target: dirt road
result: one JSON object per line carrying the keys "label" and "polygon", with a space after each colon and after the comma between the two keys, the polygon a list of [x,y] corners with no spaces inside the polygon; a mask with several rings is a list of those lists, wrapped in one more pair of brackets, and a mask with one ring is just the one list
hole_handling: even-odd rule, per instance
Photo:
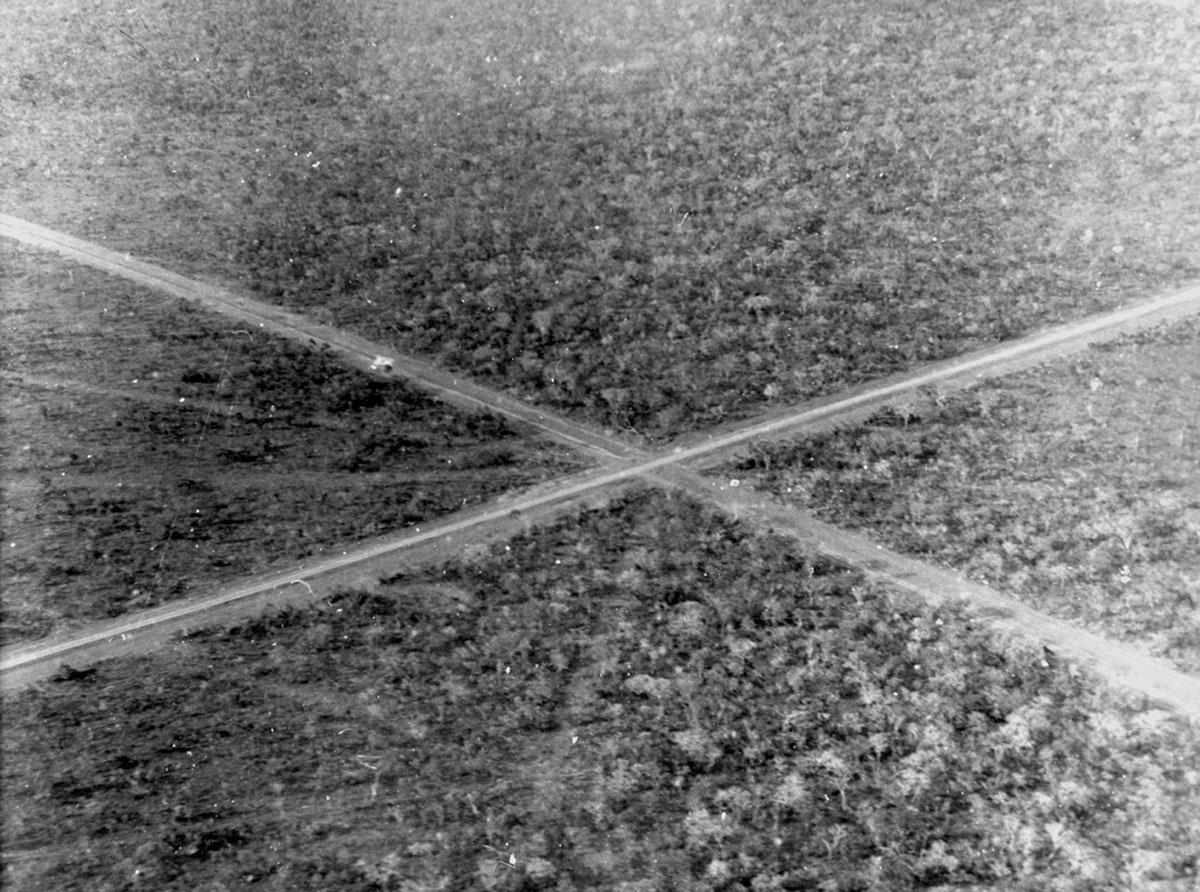
{"label": "dirt road", "polygon": [[1200,311],[1200,286],[874,383],[807,405],[778,410],[766,417],[689,437],[653,452],[612,435],[538,409],[393,350],[219,288],[197,283],[159,268],[12,217],[0,216],[0,233],[191,300],[294,339],[331,348],[368,374],[403,377],[453,405],[493,411],[534,426],[547,436],[580,449],[603,463],[599,469],[454,517],[417,533],[385,538],[337,557],[101,626],[82,635],[5,650],[0,667],[6,688],[22,686],[52,673],[66,661],[76,665],[162,645],[169,632],[228,619],[251,606],[296,597],[299,589],[311,598],[350,578],[367,585],[376,566],[417,565],[450,555],[467,544],[567,510],[584,498],[604,500],[611,492],[641,480],[682,489],[792,537],[809,548],[932,601],[965,600],[977,615],[1002,632],[1033,638],[1112,683],[1136,690],[1175,709],[1200,716],[1200,682],[1131,648],[1087,633],[946,571],[888,552],[871,542],[745,490],[735,481],[708,481],[694,471],[720,464],[750,443],[849,422],[926,390],[948,391],[1077,352],[1093,343]]}

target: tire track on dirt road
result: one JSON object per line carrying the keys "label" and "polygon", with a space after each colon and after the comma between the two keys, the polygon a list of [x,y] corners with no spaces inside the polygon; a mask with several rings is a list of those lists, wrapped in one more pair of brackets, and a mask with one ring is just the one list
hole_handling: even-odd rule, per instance
{"label": "tire track on dirt road", "polygon": [[[0,233],[242,318],[283,335],[333,349],[370,374],[404,378],[456,406],[493,411],[530,424],[545,435],[584,450],[603,462],[600,468],[445,519],[415,533],[388,537],[310,566],[251,581],[203,598],[151,610],[75,637],[7,649],[0,660],[5,689],[49,675],[66,657],[88,661],[149,648],[173,631],[228,618],[230,606],[277,600],[280,589],[303,587],[310,597],[350,574],[360,585],[371,576],[366,568],[385,562],[416,565],[450,557],[468,543],[556,516],[586,498],[606,500],[616,490],[641,481],[681,489],[747,519],[787,535],[816,552],[932,602],[965,601],[972,613],[1003,634],[1035,639],[1113,684],[1128,688],[1179,711],[1200,718],[1200,681],[1129,646],[1096,636],[947,571],[890,552],[863,537],[820,522],[808,514],[738,488],[735,481],[706,481],[695,470],[720,464],[748,443],[850,422],[925,388],[951,390],[1077,352],[1094,343],[1200,311],[1200,286],[862,386],[838,395],[685,438],[654,453],[583,425],[528,406],[508,396],[373,343],[236,294],[191,281],[154,266],[0,214]],[[380,373],[376,357],[391,357],[391,373]]]}
{"label": "tire track on dirt road", "polygon": [[194,411],[203,411],[219,417],[234,416],[243,419],[265,419],[273,417],[270,413],[249,407],[197,397],[184,397],[164,391],[88,383],[84,381],[0,370],[0,384],[33,389],[40,391],[72,397],[78,395],[94,395],[167,408]]}

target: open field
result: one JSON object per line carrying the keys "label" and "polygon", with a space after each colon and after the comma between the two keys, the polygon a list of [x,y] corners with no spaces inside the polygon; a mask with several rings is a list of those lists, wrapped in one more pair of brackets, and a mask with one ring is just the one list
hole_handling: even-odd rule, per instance
{"label": "open field", "polygon": [[943,397],[933,392],[901,403],[862,424],[777,444],[762,444],[718,473],[736,475],[839,526],[863,530],[894,549],[963,570],[972,577],[1111,636],[1136,641],[1194,673],[1200,670],[1200,411],[1200,318],[1193,317],[1168,327],[1094,348],[1075,358],[983,384],[968,392]]}
{"label": "open field", "polygon": [[144,608],[264,569],[283,566],[443,515],[581,466],[568,452],[519,432],[498,416],[459,413],[400,384],[378,381],[342,368],[331,359],[264,334],[234,328],[230,322],[79,266],[46,263],[9,250],[4,253],[4,324],[0,342],[6,358],[1,388],[4,421],[3,470],[4,603],[0,632],[6,641],[57,632],[82,621]]}
{"label": "open field", "polygon": [[1199,278],[1200,180],[1200,8],[1083,1],[1059,3],[767,2],[541,3],[514,11],[509,4],[422,2],[397,17],[393,3],[165,3],[146,9],[100,0],[86,4],[12,5],[0,14],[7,66],[0,83],[7,109],[0,145],[14,161],[1,176],[15,213],[203,274],[253,285],[267,297],[478,375],[544,404],[657,438],[742,415],[764,404],[813,396]]}
{"label": "open field", "polygon": [[6,880],[14,888],[89,889],[161,888],[518,889],[1153,889],[1193,875],[1200,838],[1196,733],[1163,713],[1116,701],[1037,650],[983,635],[953,611],[935,611],[864,584],[855,574],[808,560],[784,540],[758,535],[687,499],[642,492],[419,575],[389,580],[376,594],[346,593],[309,610],[269,616],[236,629],[199,634],[161,655],[110,664],[5,702]]}

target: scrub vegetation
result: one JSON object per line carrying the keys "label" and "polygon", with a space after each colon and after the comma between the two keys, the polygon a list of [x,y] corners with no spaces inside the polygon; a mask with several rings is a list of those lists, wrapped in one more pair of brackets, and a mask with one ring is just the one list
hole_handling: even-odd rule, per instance
{"label": "scrub vegetation", "polygon": [[865,584],[856,574],[805,557],[784,539],[755,534],[690,500],[642,492],[416,576],[391,579],[374,594],[347,592],[313,609],[270,616],[238,628],[192,635],[174,652],[75,673],[5,706],[6,878],[14,889],[219,888],[409,890],[462,889],[1047,890],[1145,889],[1194,874],[1200,838],[1200,743],[1194,729],[1142,703],[1122,703],[1037,648],[997,641],[952,610],[934,611]]}
{"label": "scrub vegetation", "polygon": [[[304,0],[0,3],[0,190],[6,211],[231,286],[470,374],[532,402],[656,442],[1120,305],[1200,278],[1200,8],[1085,0],[665,0],[661,2]],[[3,885],[14,890],[620,890],[1175,892],[1195,884],[1200,857],[1200,738],[1178,716],[1103,688],[1038,646],[998,639],[954,609],[930,609],[677,495],[638,491],[494,546],[474,545],[441,566],[233,627],[195,633],[157,654],[76,668],[3,702]],[[304,350],[71,265],[13,251],[4,254],[4,636],[23,639],[184,594],[194,578],[217,582],[394,529],[576,466],[489,415],[465,416]],[[1144,416],[1194,406],[1194,324],[952,397],[930,394],[857,427],[747,455],[737,475],[907,550],[949,563],[1195,668],[1195,425]]]}
{"label": "scrub vegetation", "polygon": [[923,394],[859,424],[779,444],[762,444],[719,473],[736,475],[835,524],[867,531],[895,549],[963,570],[972,577],[1111,636],[1133,640],[1191,672],[1200,672],[1200,484],[1200,319],[1191,319],[1092,349],[1082,355],[950,395]]}
{"label": "scrub vegetation", "polygon": [[1103,2],[717,1],[497,3],[380,3],[167,1],[147,9],[103,1],[14,22],[0,87],[11,109],[11,203],[42,221],[253,287],[266,297],[429,356],[548,406],[658,438],[746,414],[767,402],[807,398],[1200,278],[1194,247],[1200,228],[1200,48],[1198,8]]}
{"label": "scrub vegetation", "polygon": [[0,636],[9,644],[191,595],[259,571],[294,566],[303,559],[337,554],[356,542],[402,530],[582,466],[567,450],[535,439],[494,414],[459,412],[399,383],[372,379],[322,354],[75,265],[54,266],[14,252],[5,255],[2,400],[3,424],[0,463],[3,478]]}

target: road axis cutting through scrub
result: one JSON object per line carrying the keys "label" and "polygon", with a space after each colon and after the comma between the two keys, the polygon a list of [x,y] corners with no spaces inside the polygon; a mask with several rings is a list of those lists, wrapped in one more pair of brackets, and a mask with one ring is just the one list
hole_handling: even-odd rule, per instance
{"label": "road axis cutting through scrub", "polygon": [[984,588],[875,547],[866,540],[821,524],[806,514],[737,492],[738,487],[705,481],[687,468],[712,467],[746,444],[858,418],[923,388],[953,389],[1082,349],[1092,342],[1187,315],[1200,309],[1200,286],[901,375],[807,406],[774,412],[769,417],[687,438],[656,453],[528,405],[392,350],[223,289],[197,283],[157,267],[13,217],[0,215],[0,234],[191,300],[304,343],[328,346],[369,374],[406,379],[454,405],[488,409],[521,421],[600,460],[602,467],[536,493],[519,496],[498,510],[484,509],[463,520],[449,519],[422,533],[386,539],[301,571],[280,574],[59,642],[10,649],[1,665],[11,685],[19,672],[24,684],[46,675],[69,656],[78,662],[138,648],[135,642],[148,627],[187,628],[201,614],[208,623],[218,619],[217,608],[288,586],[314,592],[312,581],[350,567],[470,530],[477,533],[515,513],[567,508],[576,498],[641,479],[682,489],[796,536],[822,554],[934,600],[965,599],[995,627],[1035,637],[1113,683],[1137,690],[1184,713],[1200,715],[1200,681],[1124,646],[1085,633]]}

